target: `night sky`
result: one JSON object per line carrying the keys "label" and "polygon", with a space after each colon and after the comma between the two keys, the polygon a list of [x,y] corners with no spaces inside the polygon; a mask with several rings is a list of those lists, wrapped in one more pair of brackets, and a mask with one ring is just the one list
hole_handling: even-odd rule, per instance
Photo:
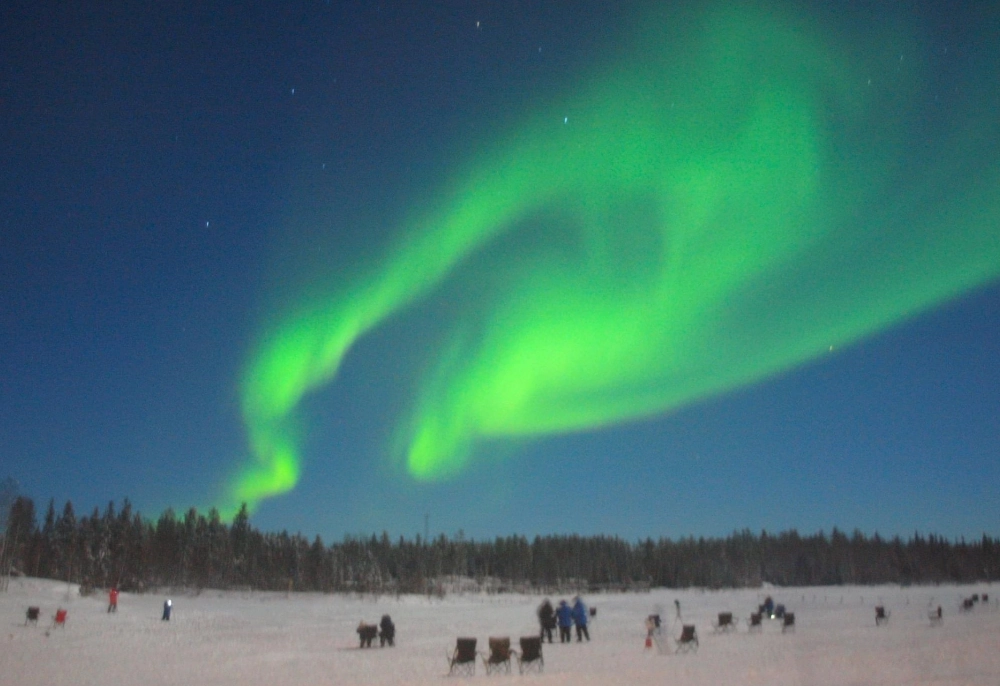
{"label": "night sky", "polygon": [[71,500],[79,513],[128,497],[142,513],[251,504],[255,526],[338,539],[345,534],[463,534],[479,538],[510,534],[723,535],[738,529],[999,535],[1000,521],[1000,12],[986,3],[760,3],[734,10],[726,3],[662,9],[660,3],[567,1],[289,2],[7,2],[0,11],[0,477],[13,476],[39,506]]}

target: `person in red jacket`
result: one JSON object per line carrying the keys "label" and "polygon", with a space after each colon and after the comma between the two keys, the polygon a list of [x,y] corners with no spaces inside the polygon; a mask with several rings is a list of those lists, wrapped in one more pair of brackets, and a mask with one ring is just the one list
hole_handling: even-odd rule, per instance
{"label": "person in red jacket", "polygon": [[119,592],[116,586],[112,586],[109,592],[109,602],[108,613],[117,612],[117,607]]}

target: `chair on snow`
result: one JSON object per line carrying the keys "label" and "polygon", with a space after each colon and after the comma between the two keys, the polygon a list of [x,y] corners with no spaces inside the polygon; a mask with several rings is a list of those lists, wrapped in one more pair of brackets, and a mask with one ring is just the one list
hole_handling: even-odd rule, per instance
{"label": "chair on snow", "polygon": [[456,644],[454,651],[447,657],[449,664],[449,675],[457,673],[469,676],[473,676],[475,672],[476,650],[477,638],[458,638]]}
{"label": "chair on snow", "polygon": [[737,627],[731,612],[719,612],[717,622],[713,625],[713,629],[716,633],[732,631],[736,631]]}
{"label": "chair on snow", "polygon": [[520,653],[515,653],[518,660],[519,672],[523,674],[533,669],[540,673],[544,666],[544,660],[542,654],[542,642],[540,637],[536,636],[520,637]]}
{"label": "chair on snow", "polygon": [[758,632],[762,631],[762,619],[763,617],[762,612],[756,612],[751,614],[747,621],[748,625],[748,630],[751,632]]}
{"label": "chair on snow", "polygon": [[875,607],[875,616],[876,626],[880,626],[888,623],[889,617],[891,613],[886,610],[884,606],[879,605]]}
{"label": "chair on snow", "polygon": [[487,675],[497,672],[501,672],[510,673],[511,659],[510,637],[491,637],[488,639],[489,649],[489,655],[482,654],[482,658]]}
{"label": "chair on snow", "polygon": [[931,626],[940,626],[943,622],[943,613],[940,605],[934,610],[928,610],[928,618]]}
{"label": "chair on snow", "polygon": [[688,625],[683,625],[681,636],[676,641],[676,653],[687,652],[696,652],[699,645],[695,625]]}
{"label": "chair on snow", "polygon": [[795,632],[795,617],[794,613],[790,612],[785,612],[783,616],[782,633],[791,632]]}
{"label": "chair on snow", "polygon": [[58,608],[53,618],[53,627],[61,627],[65,628],[65,622],[67,617],[68,611],[64,609]]}
{"label": "chair on snow", "polygon": [[40,612],[40,608],[36,606],[29,606],[26,612],[26,616],[25,627],[29,623],[37,624],[39,618]]}

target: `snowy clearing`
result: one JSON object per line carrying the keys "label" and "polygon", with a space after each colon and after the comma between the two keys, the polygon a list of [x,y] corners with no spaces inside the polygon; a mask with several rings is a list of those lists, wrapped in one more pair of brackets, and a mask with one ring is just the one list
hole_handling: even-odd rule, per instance
{"label": "snowy clearing", "polygon": [[[510,636],[515,648],[519,637],[537,634],[536,610],[540,596],[468,594],[429,599],[421,596],[362,598],[331,595],[207,591],[174,595],[172,621],[160,621],[164,594],[121,594],[118,613],[108,615],[106,593],[81,598],[76,587],[48,580],[13,579],[7,593],[0,593],[0,622],[4,628],[0,658],[0,683],[22,686],[45,685],[172,684],[254,686],[293,684],[437,684],[489,679],[545,684],[664,684],[721,685],[980,684],[994,686],[1000,682],[1000,617],[995,590],[988,585],[919,587],[834,587],[709,591],[656,589],[648,593],[593,595],[583,599],[598,611],[590,626],[591,642],[544,645],[544,673],[519,676],[515,660],[511,674],[487,677],[480,659],[473,677],[447,677],[446,657],[459,636],[477,637],[479,651],[487,652],[489,636]],[[396,647],[359,649],[355,629],[361,620],[373,623],[389,613],[396,624]],[[749,633],[746,620],[768,594],[795,614],[795,630],[783,633],[780,620],[765,619],[760,633]],[[673,605],[679,599],[684,623],[695,623],[700,641],[697,652],[673,654],[674,640],[682,630]],[[670,653],[645,648],[645,618],[656,611],[664,618],[662,642],[670,647]],[[715,633],[712,627],[720,612],[732,612],[739,622],[737,632]],[[961,611],[961,600],[976,593],[990,597],[970,611]],[[881,604],[889,611],[889,623],[876,628],[874,607]],[[28,606],[41,607],[38,625],[24,625]],[[69,610],[64,628],[51,626],[57,607]],[[927,611],[943,607],[943,622],[932,627]]]}

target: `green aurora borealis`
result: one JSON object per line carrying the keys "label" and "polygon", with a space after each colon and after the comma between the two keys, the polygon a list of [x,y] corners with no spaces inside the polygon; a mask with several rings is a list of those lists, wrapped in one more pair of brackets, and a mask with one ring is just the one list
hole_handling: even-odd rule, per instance
{"label": "green aurora borealis", "polygon": [[[818,19],[770,6],[753,10],[722,9],[650,16],[630,53],[494,139],[497,144],[457,166],[430,208],[417,208],[381,258],[322,297],[303,297],[265,327],[242,377],[242,405],[253,457],[230,485],[228,501],[256,503],[294,488],[301,471],[295,410],[308,392],[334,380],[347,351],[391,316],[474,275],[461,271],[476,259],[491,262],[489,295],[451,322],[447,341],[427,363],[409,412],[399,423],[402,458],[411,477],[421,481],[459,474],[482,440],[530,437],[604,426],[657,414],[764,379],[885,328],[1000,276],[1000,173],[984,150],[996,146],[996,114],[973,97],[945,116],[929,112],[928,68],[919,58],[919,29],[901,23],[854,36],[831,30]],[[491,252],[500,240],[512,240],[517,249]]]}

